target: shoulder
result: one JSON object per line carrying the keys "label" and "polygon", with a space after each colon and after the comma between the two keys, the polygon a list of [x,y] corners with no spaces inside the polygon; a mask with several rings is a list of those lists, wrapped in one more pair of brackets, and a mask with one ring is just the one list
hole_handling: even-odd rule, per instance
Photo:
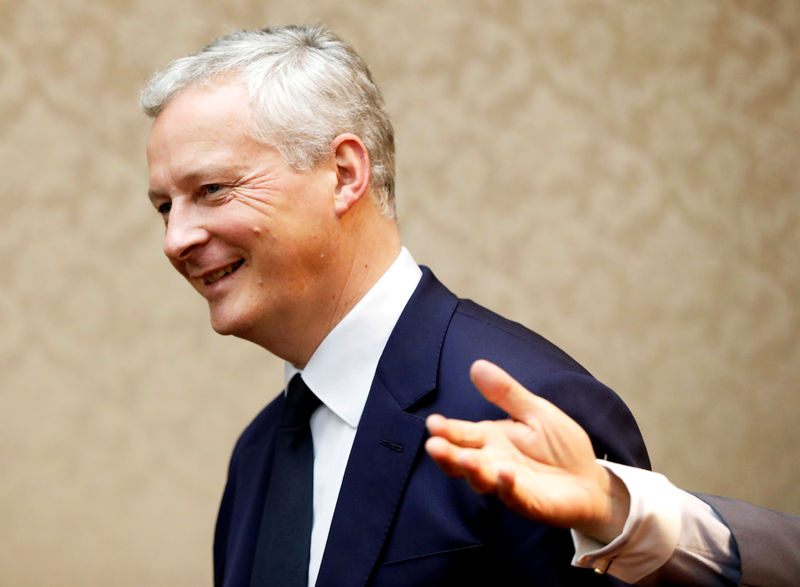
{"label": "shoulder", "polygon": [[467,299],[460,299],[439,282],[428,268],[423,268],[423,277],[403,312],[388,342],[376,374],[392,392],[398,403],[405,408],[411,406],[421,417],[435,411],[449,417],[467,420],[499,419],[507,416],[484,399],[471,383],[469,376],[470,365],[477,359],[486,359],[499,365],[528,389],[557,405],[586,429],[593,441],[597,455],[626,464],[649,468],[649,460],[636,422],[627,407],[617,394],[601,383],[563,350],[533,331]]}
{"label": "shoulder", "polygon": [[[402,338],[403,346],[397,345],[407,353],[408,341],[416,341],[417,346],[441,345],[442,361],[460,360],[467,361],[482,358],[493,360],[502,355],[504,365],[509,365],[512,369],[517,363],[525,367],[519,370],[542,375],[551,371],[565,370],[588,375],[587,371],[565,352],[540,335],[519,323],[508,319],[468,299],[459,298],[440,283],[428,268],[422,266],[423,276],[417,289],[407,305],[395,329],[396,338]],[[464,365],[453,365],[459,369]]]}
{"label": "shoulder", "polygon": [[477,336],[481,337],[480,347],[489,352],[495,347],[502,348],[506,356],[511,352],[511,357],[521,356],[529,369],[535,367],[538,372],[548,372],[556,370],[567,370],[588,375],[588,373],[578,362],[557,346],[542,336],[519,323],[508,319],[468,299],[460,299],[452,320],[448,338],[452,340],[463,339],[467,342]]}
{"label": "shoulder", "polygon": [[620,400],[613,392],[598,381],[574,359],[561,349],[537,333],[518,323],[503,317],[469,300],[460,299],[452,316],[443,342],[439,372],[439,387],[460,386],[469,383],[469,368],[476,359],[485,359],[498,364],[528,389],[553,401],[567,399],[563,395],[571,388],[578,393],[591,396],[592,400]]}
{"label": "shoulder", "polygon": [[[530,391],[552,402],[578,422],[590,434],[597,457],[649,468],[649,461],[639,429],[632,414],[622,399],[611,389],[599,381],[571,356],[544,337],[520,324],[503,317],[469,300],[460,299],[454,312],[443,344],[439,373],[439,390],[444,398],[452,397],[455,390],[474,389],[469,378],[469,367],[476,359],[486,359],[498,364]],[[475,405],[464,401],[463,390],[458,400],[449,402],[462,405],[456,410],[467,409],[484,412],[453,416],[465,419],[494,419],[506,416],[497,410],[485,407],[487,403],[475,389]]]}

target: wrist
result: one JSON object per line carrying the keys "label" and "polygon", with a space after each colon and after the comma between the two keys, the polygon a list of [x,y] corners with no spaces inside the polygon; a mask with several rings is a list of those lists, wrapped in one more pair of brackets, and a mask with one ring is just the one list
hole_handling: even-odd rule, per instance
{"label": "wrist", "polygon": [[597,464],[597,498],[593,513],[585,524],[575,528],[575,530],[604,544],[608,544],[623,532],[630,510],[630,495],[626,486],[621,479],[605,467]]}

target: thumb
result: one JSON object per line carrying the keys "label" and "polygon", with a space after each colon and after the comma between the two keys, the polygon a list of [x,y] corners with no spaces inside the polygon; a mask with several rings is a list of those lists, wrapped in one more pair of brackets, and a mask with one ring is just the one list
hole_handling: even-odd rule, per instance
{"label": "thumb", "polygon": [[473,383],[486,399],[507,413],[514,419],[521,421],[525,421],[543,409],[547,409],[550,403],[529,391],[500,367],[486,360],[480,359],[473,363],[470,370],[470,375]]}

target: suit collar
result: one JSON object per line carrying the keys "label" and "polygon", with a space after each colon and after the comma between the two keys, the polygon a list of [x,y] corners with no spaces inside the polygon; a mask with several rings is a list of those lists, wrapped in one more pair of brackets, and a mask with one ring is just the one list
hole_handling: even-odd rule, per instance
{"label": "suit collar", "polygon": [[444,337],[457,304],[457,297],[440,283],[428,268],[423,266],[421,279],[398,321],[387,343],[377,369],[375,379],[382,381],[401,409],[407,409],[435,388],[441,351]]}
{"label": "suit collar", "polygon": [[317,581],[317,587],[332,585],[365,585],[378,559],[425,436],[424,419],[406,411],[435,389],[442,343],[457,303],[456,297],[437,281],[428,268],[423,268],[422,279],[409,301],[388,341],[378,366],[359,426],[340,491]]}

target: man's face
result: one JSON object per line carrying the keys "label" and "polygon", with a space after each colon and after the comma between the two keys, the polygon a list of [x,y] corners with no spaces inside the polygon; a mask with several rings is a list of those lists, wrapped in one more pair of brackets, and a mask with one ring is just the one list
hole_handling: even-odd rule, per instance
{"label": "man's face", "polygon": [[150,179],[150,199],[166,222],[164,251],[174,266],[209,303],[212,327],[221,334],[234,334],[262,344],[300,329],[328,304],[334,292],[326,269],[337,246],[333,195],[337,181],[334,164],[326,160],[308,172],[293,171],[274,148],[263,145],[247,135],[250,107],[245,89],[235,84],[207,88],[191,86],[177,95],[154,121],[147,144]]}

